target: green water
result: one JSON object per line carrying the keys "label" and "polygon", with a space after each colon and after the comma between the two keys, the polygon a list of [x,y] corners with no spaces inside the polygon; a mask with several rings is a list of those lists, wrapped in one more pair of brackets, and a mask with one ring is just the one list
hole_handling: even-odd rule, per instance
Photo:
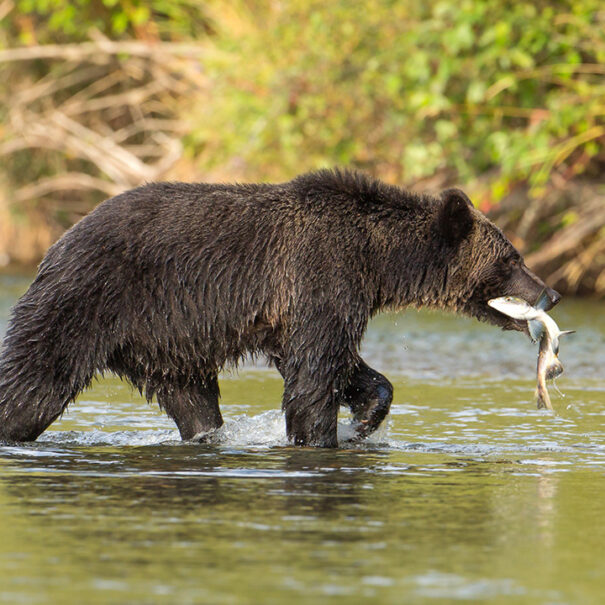
{"label": "green water", "polygon": [[[366,360],[390,378],[396,390],[390,422],[369,443],[331,451],[289,447],[279,409],[281,382],[273,369],[251,365],[222,378],[222,410],[227,423],[212,446],[181,444],[171,422],[114,377],[96,383],[35,445],[0,447],[0,603],[207,603],[211,604],[346,603],[605,603],[605,382],[605,309],[603,303],[563,301],[553,314],[563,329],[576,328],[578,334],[561,343],[561,357],[567,371],[558,382],[565,399],[550,390],[556,414],[536,410],[533,402],[535,347],[521,336],[459,318],[415,312],[380,317],[371,324],[363,347]],[[5,330],[9,307],[28,284],[26,278],[0,278],[0,335]],[[344,415],[339,428],[344,439],[349,429]]]}

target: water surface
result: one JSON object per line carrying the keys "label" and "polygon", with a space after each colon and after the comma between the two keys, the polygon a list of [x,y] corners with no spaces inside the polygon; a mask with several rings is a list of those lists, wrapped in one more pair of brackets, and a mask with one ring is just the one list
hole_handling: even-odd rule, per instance
{"label": "water surface", "polygon": [[[564,398],[551,391],[556,414],[536,410],[533,398],[536,349],[524,337],[461,318],[414,312],[379,317],[371,323],[364,345],[365,360],[388,376],[396,388],[390,421],[366,444],[351,446],[344,441],[351,430],[345,413],[338,428],[343,442],[338,450],[289,447],[279,406],[282,384],[276,372],[259,364],[222,376],[222,409],[226,422],[212,445],[182,444],[171,421],[139,397],[128,385],[112,377],[97,381],[36,444],[0,447],[0,602],[11,603],[459,603],[602,603],[605,592],[605,565],[602,560],[605,508],[605,316],[602,302],[565,301],[552,313],[562,327],[579,331],[560,345],[566,372],[558,382]],[[0,277],[0,335],[5,331],[9,308],[29,283],[25,277]]]}

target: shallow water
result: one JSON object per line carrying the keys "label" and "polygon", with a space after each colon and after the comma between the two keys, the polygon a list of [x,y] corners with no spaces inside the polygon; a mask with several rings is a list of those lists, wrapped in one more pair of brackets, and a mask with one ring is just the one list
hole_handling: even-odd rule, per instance
{"label": "shallow water", "polygon": [[[367,444],[351,446],[344,441],[351,430],[344,414],[339,427],[343,447],[333,451],[288,446],[279,406],[282,384],[274,369],[251,365],[222,377],[222,408],[226,423],[211,445],[181,444],[172,422],[115,377],[96,382],[35,445],[0,447],[0,603],[439,603],[479,601],[493,603],[602,603],[605,595],[605,566],[603,559],[605,500],[605,309],[603,303],[564,300],[553,313],[562,328],[579,331],[560,344],[566,372],[557,382],[565,397],[550,389],[556,414],[536,410],[533,400],[536,347],[519,334],[510,334],[469,320],[414,311],[375,319],[364,342],[364,358],[392,380],[396,392],[390,420]],[[0,335],[5,330],[9,307],[29,283],[24,277],[0,277]]]}

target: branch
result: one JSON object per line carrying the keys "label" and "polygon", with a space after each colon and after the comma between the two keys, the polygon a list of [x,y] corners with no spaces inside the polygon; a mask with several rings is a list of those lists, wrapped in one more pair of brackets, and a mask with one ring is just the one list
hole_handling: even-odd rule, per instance
{"label": "branch", "polygon": [[52,177],[41,179],[34,183],[23,187],[17,190],[13,195],[13,199],[10,204],[17,204],[34,198],[38,198],[46,195],[52,192],[68,190],[97,190],[101,191],[109,196],[114,196],[124,191],[124,188],[109,182],[91,176],[83,173],[65,173]]}
{"label": "branch", "polygon": [[42,98],[47,97],[74,86],[91,81],[96,81],[101,75],[105,73],[105,69],[98,66],[89,66],[82,69],[76,67],[64,76],[59,77],[54,73],[42,79],[35,84],[24,87],[20,90],[12,90],[11,105],[16,105],[32,103]]}
{"label": "branch", "polygon": [[605,222],[605,208],[602,197],[598,197],[591,202],[586,203],[582,209],[582,216],[575,224],[563,229],[557,233],[538,251],[526,257],[527,264],[535,267],[543,265],[555,258],[560,257],[575,250],[581,245],[585,238],[598,231]]}
{"label": "branch", "polygon": [[75,44],[53,45],[43,45],[11,48],[0,50],[0,63],[19,61],[27,61],[41,59],[58,59],[79,62],[88,58],[98,59],[99,55],[113,56],[122,54],[155,59],[161,61],[168,55],[186,57],[199,57],[204,53],[199,45],[193,44],[164,42],[152,44],[136,41],[126,41],[118,42],[105,39],[99,39],[94,41]]}
{"label": "branch", "polygon": [[51,121],[62,129],[68,136],[67,149],[72,148],[95,163],[110,177],[120,183],[127,184],[137,184],[142,181],[152,179],[154,175],[152,169],[122,147],[118,145],[108,138],[103,136],[75,121],[58,111],[54,111],[51,117]]}
{"label": "branch", "polygon": [[115,94],[108,94],[103,96],[90,99],[86,99],[74,101],[73,97],[61,106],[62,112],[71,116],[98,111],[109,108],[121,107],[127,105],[140,105],[148,98],[161,92],[164,87],[162,82],[151,82],[146,85]]}

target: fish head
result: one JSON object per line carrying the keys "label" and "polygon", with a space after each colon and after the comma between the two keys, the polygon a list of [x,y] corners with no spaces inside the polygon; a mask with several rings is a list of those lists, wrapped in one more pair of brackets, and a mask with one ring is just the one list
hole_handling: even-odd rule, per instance
{"label": "fish head", "polygon": [[543,332],[543,327],[540,321],[540,315],[544,312],[531,305],[526,301],[519,297],[513,296],[505,296],[488,300],[487,305],[501,314],[504,318],[499,317],[491,321],[505,329],[511,329],[526,332],[530,337],[534,341],[538,340]]}
{"label": "fish head", "polygon": [[496,298],[487,301],[488,306],[511,318],[519,320],[523,320],[527,321],[536,315],[536,309],[526,301],[519,297],[515,296],[504,296]]}

